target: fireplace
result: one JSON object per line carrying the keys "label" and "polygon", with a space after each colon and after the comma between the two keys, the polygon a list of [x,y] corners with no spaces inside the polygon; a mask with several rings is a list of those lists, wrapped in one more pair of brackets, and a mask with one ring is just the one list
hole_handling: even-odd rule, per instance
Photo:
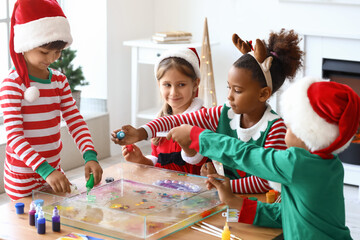
{"label": "fireplace", "polygon": [[[329,79],[332,81],[348,85],[360,96],[360,62],[354,61],[349,61],[333,59],[328,59],[324,58],[322,65],[322,72],[323,78]],[[342,162],[356,165],[360,165],[360,133],[358,128],[358,132],[350,145],[346,150],[339,154],[339,157]]]}

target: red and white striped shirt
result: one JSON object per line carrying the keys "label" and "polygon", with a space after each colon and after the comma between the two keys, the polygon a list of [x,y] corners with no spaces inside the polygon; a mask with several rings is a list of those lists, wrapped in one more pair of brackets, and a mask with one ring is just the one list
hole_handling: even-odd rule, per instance
{"label": "red and white striped shirt", "polygon": [[50,70],[50,77],[51,81],[46,82],[46,80],[31,81],[31,86],[36,86],[40,92],[40,98],[31,103],[24,100],[24,92],[26,88],[16,71],[12,70],[7,78],[1,83],[0,97],[0,101],[4,116],[4,123],[7,137],[6,158],[5,164],[7,169],[13,173],[18,174],[25,174],[34,173],[39,166],[46,161],[56,169],[60,170],[60,152],[62,148],[62,143],[60,137],[60,129],[61,117],[65,120],[70,133],[74,140],[78,148],[82,154],[89,150],[94,150],[94,147],[89,130],[84,120],[76,106],[66,77],[58,71],[54,70]]}
{"label": "red and white striped shirt", "polygon": [[[142,127],[146,130],[149,139],[153,138],[157,132],[167,131],[182,124],[188,124],[211,130],[216,132],[219,122],[223,107],[224,106],[217,106],[212,108],[204,108],[194,112],[180,115],[173,115],[155,119]],[[250,176],[237,179],[231,180],[231,185],[234,193],[261,193],[266,192],[271,189],[267,180],[259,178],[255,176]],[[264,148],[273,148],[281,150],[286,149],[285,139],[286,127],[283,120],[279,117],[272,125],[269,131],[264,144]],[[238,172],[242,172],[239,169]]]}

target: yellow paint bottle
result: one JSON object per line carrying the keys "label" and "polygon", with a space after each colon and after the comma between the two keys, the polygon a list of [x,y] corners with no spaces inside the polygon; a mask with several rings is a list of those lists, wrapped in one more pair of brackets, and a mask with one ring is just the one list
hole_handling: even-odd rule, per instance
{"label": "yellow paint bottle", "polygon": [[222,236],[222,240],[230,240],[230,237],[231,233],[228,226],[227,222],[226,222],[224,227],[223,229]]}

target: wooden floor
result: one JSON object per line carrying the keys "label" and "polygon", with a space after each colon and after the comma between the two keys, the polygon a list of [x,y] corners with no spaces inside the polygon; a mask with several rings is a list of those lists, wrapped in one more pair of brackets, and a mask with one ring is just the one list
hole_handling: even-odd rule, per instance
{"label": "wooden floor", "polygon": [[[354,240],[360,240],[360,199],[358,193],[359,189],[357,186],[345,185],[344,188],[345,203],[346,211],[346,225],[350,228],[351,234]],[[104,168],[110,167],[110,166],[123,160],[123,157],[120,155],[105,159],[100,161],[101,166]],[[83,166],[66,172],[66,173],[70,181],[73,179],[83,176]],[[0,194],[0,205],[10,201],[6,194]],[[147,146],[146,149],[150,149]],[[147,154],[144,150],[144,154]]]}

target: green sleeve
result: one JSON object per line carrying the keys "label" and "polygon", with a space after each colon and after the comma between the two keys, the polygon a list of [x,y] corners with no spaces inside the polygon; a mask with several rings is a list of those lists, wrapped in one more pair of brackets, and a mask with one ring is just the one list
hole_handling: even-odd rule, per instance
{"label": "green sleeve", "polygon": [[286,184],[292,181],[295,164],[296,154],[291,151],[285,150],[282,151],[269,148],[265,149],[262,147],[257,146],[253,144],[245,143],[240,140],[223,134],[215,133],[209,130],[204,130],[199,137],[199,152],[200,154],[209,158],[220,162],[230,168],[240,169],[250,174],[272,181]]}
{"label": "green sleeve", "polygon": [[39,174],[45,181],[47,177],[54,171],[56,170],[46,161],[40,165],[35,171],[38,175]]}
{"label": "green sleeve", "polygon": [[85,163],[89,162],[90,161],[94,161],[98,162],[97,158],[97,154],[96,152],[92,150],[89,150],[85,152],[83,156],[83,157],[85,161]]}
{"label": "green sleeve", "polygon": [[254,225],[265,227],[278,228],[282,228],[281,208],[281,204],[279,203],[275,203],[271,204],[259,202],[258,200],[257,205],[256,216],[255,216],[253,224]]}

